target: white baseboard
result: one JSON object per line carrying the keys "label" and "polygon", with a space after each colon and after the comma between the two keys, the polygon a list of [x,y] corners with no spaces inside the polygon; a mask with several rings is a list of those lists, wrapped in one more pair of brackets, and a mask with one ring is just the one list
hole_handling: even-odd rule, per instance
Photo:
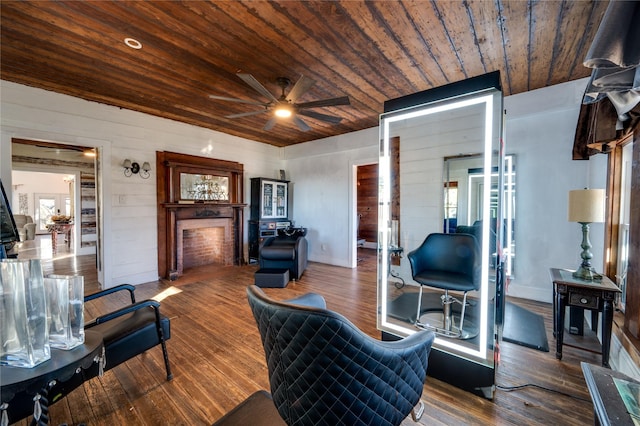
{"label": "white baseboard", "polygon": [[542,302],[547,303],[552,303],[553,299],[553,292],[546,288],[524,286],[520,286],[512,284],[507,288],[507,296],[533,300]]}

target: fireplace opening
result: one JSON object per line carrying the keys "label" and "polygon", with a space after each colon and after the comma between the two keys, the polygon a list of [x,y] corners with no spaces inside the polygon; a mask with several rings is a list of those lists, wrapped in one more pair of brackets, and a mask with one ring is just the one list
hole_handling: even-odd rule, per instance
{"label": "fireplace opening", "polygon": [[224,265],[224,228],[199,228],[197,229],[189,229],[183,231],[183,268],[187,269],[198,266],[213,264]]}
{"label": "fireplace opening", "polygon": [[177,224],[177,258],[178,274],[182,274],[185,269],[206,265],[214,265],[229,266],[234,264],[233,254],[232,221],[228,219],[190,219],[186,220],[179,220]]}

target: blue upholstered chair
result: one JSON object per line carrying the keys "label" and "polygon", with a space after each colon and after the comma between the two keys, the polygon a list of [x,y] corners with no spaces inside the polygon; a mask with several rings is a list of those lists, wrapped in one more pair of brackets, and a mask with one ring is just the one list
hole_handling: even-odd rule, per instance
{"label": "blue upholstered chair", "polygon": [[414,411],[422,411],[424,406],[420,400],[426,375],[428,357],[434,337],[432,331],[421,331],[401,340],[390,342],[376,340],[362,332],[343,316],[326,309],[323,296],[311,293],[287,302],[272,301],[259,287],[251,286],[247,289],[249,303],[258,326],[266,355],[273,402],[282,419],[289,425],[398,425],[410,414],[419,417]]}

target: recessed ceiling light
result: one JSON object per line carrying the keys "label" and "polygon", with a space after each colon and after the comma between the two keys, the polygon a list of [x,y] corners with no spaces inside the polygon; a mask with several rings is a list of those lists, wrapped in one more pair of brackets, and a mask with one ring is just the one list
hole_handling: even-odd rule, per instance
{"label": "recessed ceiling light", "polygon": [[128,47],[135,49],[140,49],[142,48],[142,44],[137,40],[132,38],[126,38],[125,37],[124,42]]}

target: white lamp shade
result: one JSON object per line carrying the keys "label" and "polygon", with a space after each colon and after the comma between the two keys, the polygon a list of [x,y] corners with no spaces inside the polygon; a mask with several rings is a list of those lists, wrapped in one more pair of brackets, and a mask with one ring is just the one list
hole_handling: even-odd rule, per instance
{"label": "white lamp shade", "polygon": [[584,189],[582,190],[573,190],[569,192],[569,197],[568,220],[572,222],[589,223],[604,222],[605,216],[605,189]]}

